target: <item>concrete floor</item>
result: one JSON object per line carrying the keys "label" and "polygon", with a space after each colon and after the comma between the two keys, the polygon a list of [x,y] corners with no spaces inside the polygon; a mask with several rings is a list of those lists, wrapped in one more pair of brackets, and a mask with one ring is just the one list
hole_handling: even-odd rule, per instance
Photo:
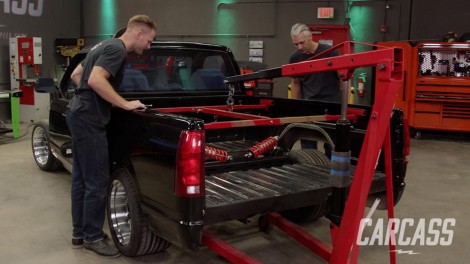
{"label": "concrete floor", "polygon": [[[66,263],[70,264],[79,263],[228,263],[206,247],[197,253],[183,252],[172,245],[166,252],[143,257],[131,258],[122,256],[116,259],[109,260],[71,248],[70,185],[70,175],[65,171],[50,173],[42,171],[36,166],[32,156],[29,135],[17,140],[5,142],[5,136],[0,135],[0,234],[0,255],[1,263]],[[397,248],[403,250],[413,250],[413,254],[398,254],[398,263],[466,263],[470,258],[468,239],[470,235],[470,215],[468,210],[470,206],[470,141],[457,139],[429,138],[424,137],[419,140],[412,140],[412,144],[407,177],[407,188],[401,201],[395,208],[396,218],[414,220],[414,225],[408,225],[404,230],[405,238],[409,238],[408,243],[403,243]],[[269,234],[258,232],[255,216],[252,222],[246,225],[239,222],[230,222],[209,227],[209,231],[264,263],[326,263],[275,227]],[[359,263],[388,263],[388,247],[378,244],[384,234],[379,234],[371,245],[362,246],[360,250]],[[328,221],[322,218],[320,221],[302,226],[310,233],[329,243]],[[386,218],[386,211],[375,211],[372,217],[374,223]],[[364,229],[364,238],[368,237],[372,240],[374,236],[377,225]],[[455,226],[449,225],[445,228],[439,221],[453,221],[445,218],[455,218]],[[444,242],[450,242],[449,246],[431,244],[439,239]],[[417,227],[420,219],[425,226]]]}

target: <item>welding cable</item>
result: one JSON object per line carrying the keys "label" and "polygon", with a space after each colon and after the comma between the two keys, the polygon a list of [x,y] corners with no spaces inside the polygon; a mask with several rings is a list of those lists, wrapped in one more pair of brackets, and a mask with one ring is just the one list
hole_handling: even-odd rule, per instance
{"label": "welding cable", "polygon": [[213,147],[205,146],[205,152],[206,158],[210,158],[214,159],[218,161],[225,162],[229,159],[228,152],[223,150],[219,149]]}
{"label": "welding cable", "polygon": [[256,158],[277,146],[278,138],[280,137],[276,136],[274,137],[272,136],[255,145],[249,149],[251,152],[253,156],[251,157]]}

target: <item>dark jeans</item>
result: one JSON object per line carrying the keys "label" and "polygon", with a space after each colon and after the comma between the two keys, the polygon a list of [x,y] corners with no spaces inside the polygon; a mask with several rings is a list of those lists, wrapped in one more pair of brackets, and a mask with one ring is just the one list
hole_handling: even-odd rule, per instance
{"label": "dark jeans", "polygon": [[[318,142],[316,141],[303,139],[302,141],[301,139],[301,149],[318,149]],[[331,153],[332,149],[330,144],[324,143],[324,145],[325,155],[331,158]]]}
{"label": "dark jeans", "polygon": [[108,144],[106,136],[106,131],[104,127],[97,126],[76,116],[72,111],[67,114],[67,123],[72,135],[73,170],[72,173],[72,186],[71,190],[72,206],[73,238],[83,238],[88,242],[93,242],[101,239],[103,235],[102,229],[104,224],[106,200],[109,177],[109,169]]}

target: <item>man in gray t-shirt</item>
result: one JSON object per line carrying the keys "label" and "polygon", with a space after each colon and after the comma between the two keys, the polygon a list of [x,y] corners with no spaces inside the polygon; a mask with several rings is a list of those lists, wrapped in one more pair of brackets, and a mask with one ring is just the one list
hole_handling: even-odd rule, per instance
{"label": "man in gray t-shirt", "polygon": [[108,143],[106,133],[106,126],[110,119],[110,112],[112,106],[121,108],[125,110],[145,109],[145,105],[138,100],[129,101],[125,99],[116,92],[122,81],[128,52],[133,52],[141,54],[148,49],[156,34],[156,25],[147,15],[136,15],[129,20],[126,30],[120,37],[100,42],[91,49],[82,63],[75,68],[71,75],[72,80],[78,87],[75,95],[71,100],[67,108],[67,123],[72,136],[72,145],[73,161],[71,194],[72,202],[72,248],[83,248],[85,252],[93,253],[105,257],[117,257],[121,254],[116,248],[105,241],[105,235],[102,230],[104,224],[106,200],[109,181],[109,162]]}

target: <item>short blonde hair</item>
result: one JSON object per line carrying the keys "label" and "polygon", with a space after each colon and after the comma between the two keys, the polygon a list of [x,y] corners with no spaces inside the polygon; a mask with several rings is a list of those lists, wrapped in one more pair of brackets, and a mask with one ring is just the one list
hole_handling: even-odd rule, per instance
{"label": "short blonde hair", "polygon": [[157,28],[156,24],[152,19],[151,20],[149,16],[140,14],[141,15],[136,15],[130,18],[127,27],[131,27],[136,24],[144,24],[156,32]]}

